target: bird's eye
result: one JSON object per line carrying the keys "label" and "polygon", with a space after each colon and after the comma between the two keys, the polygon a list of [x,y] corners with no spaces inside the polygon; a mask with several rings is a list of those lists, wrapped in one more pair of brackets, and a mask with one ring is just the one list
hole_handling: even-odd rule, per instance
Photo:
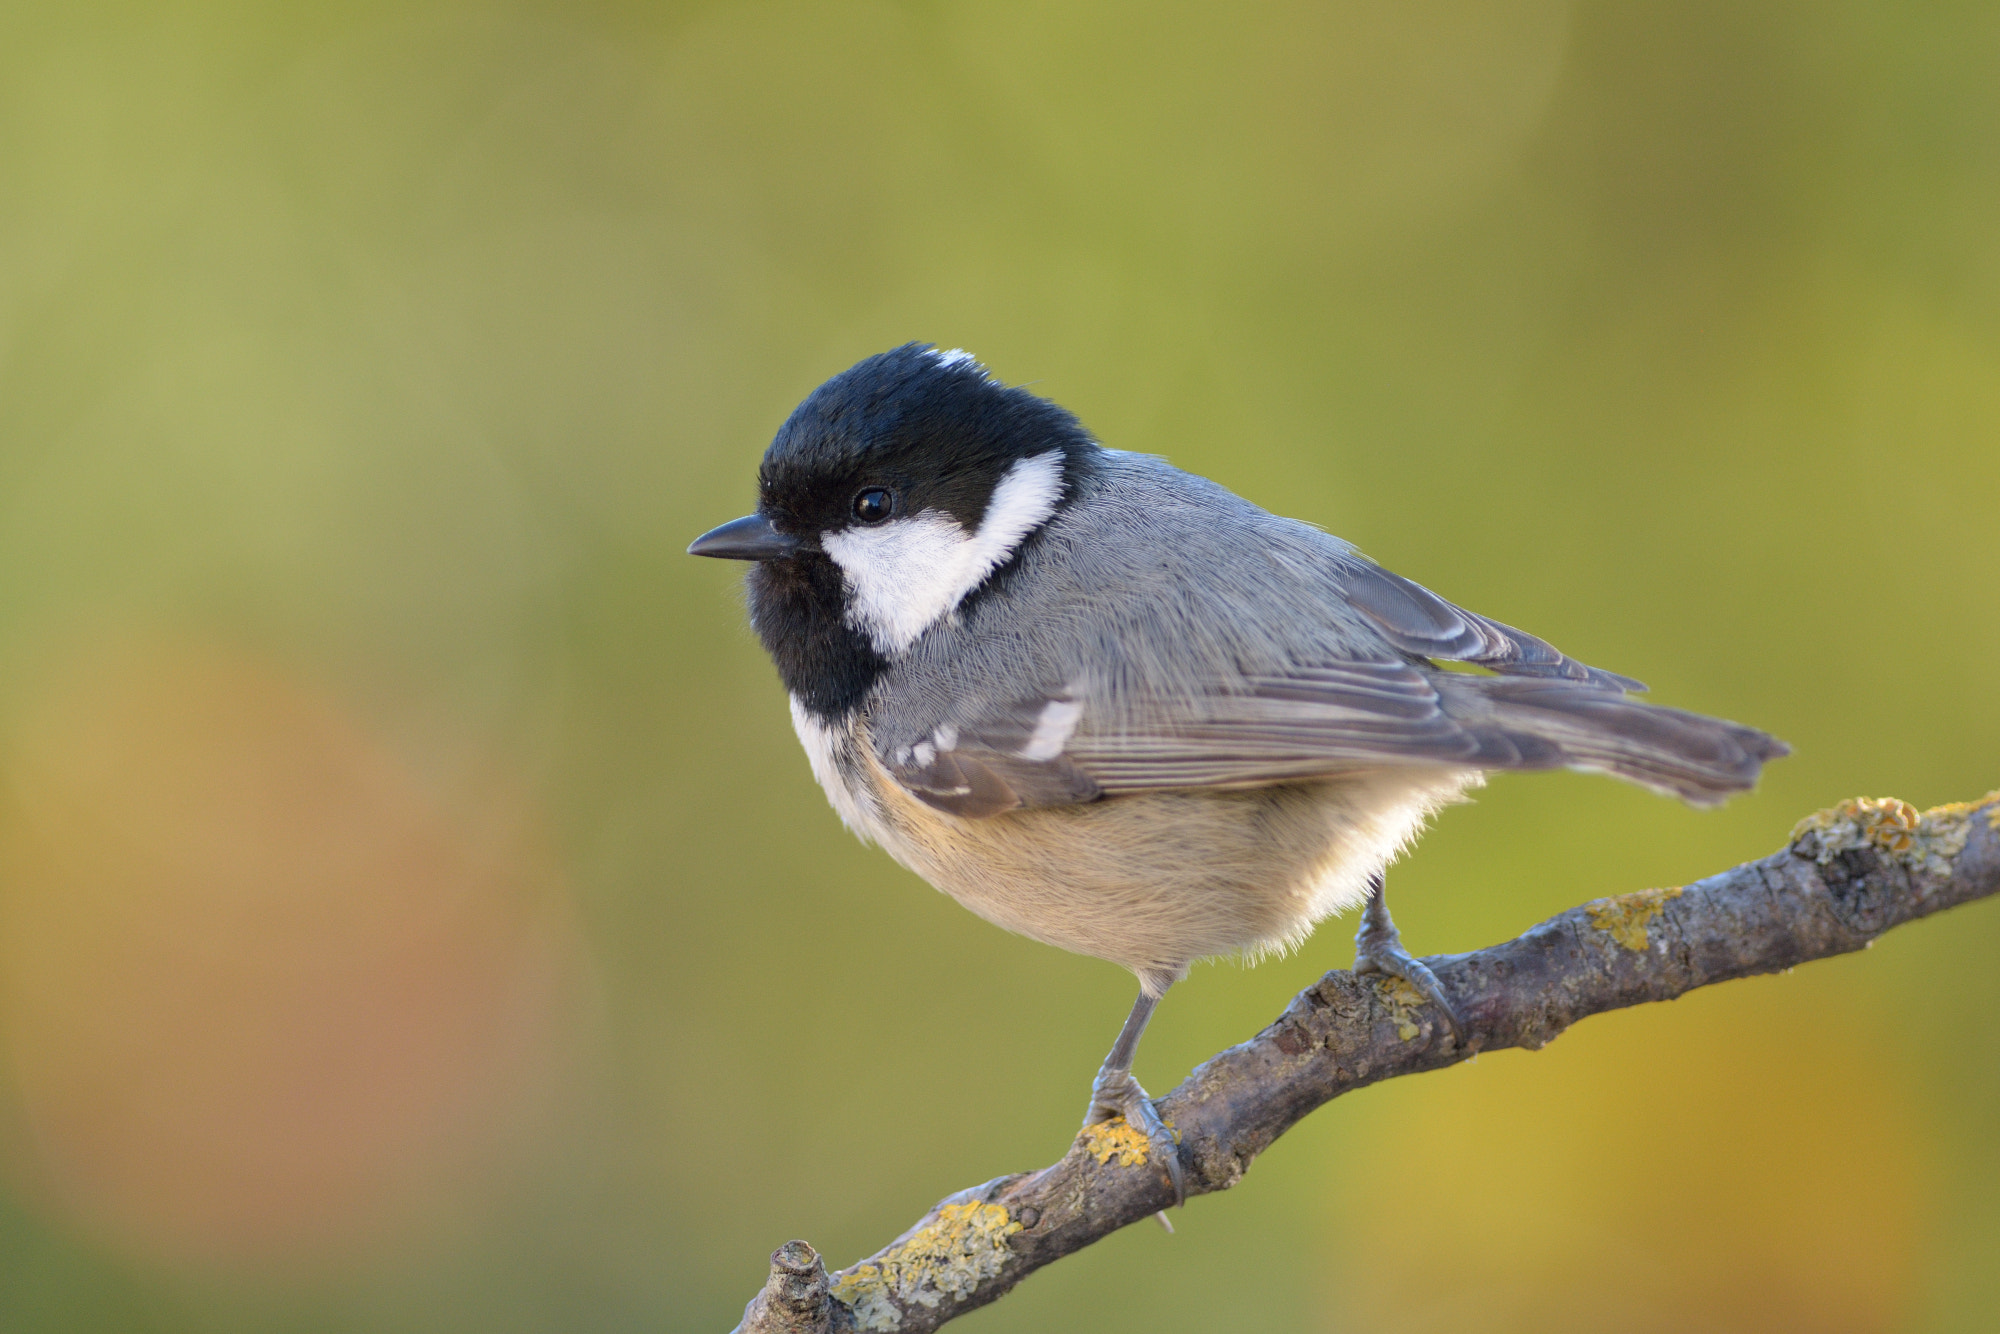
{"label": "bird's eye", "polygon": [[878,524],[891,517],[894,507],[893,495],[884,488],[872,487],[863,490],[855,497],[852,508],[856,518],[866,524]]}

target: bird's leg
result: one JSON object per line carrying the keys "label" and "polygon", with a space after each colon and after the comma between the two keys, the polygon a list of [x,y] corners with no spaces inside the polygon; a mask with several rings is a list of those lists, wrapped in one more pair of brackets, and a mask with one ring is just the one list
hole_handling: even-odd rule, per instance
{"label": "bird's leg", "polygon": [[1160,998],[1143,988],[1118,1037],[1093,1082],[1091,1100],[1085,1123],[1085,1127],[1120,1116],[1148,1138],[1153,1160],[1165,1164],[1177,1206],[1185,1203],[1185,1190],[1178,1143],[1171,1129],[1165,1124],[1147,1093],[1132,1074],[1131,1068],[1137,1045]]}
{"label": "bird's leg", "polygon": [[1356,959],[1353,971],[1357,974],[1378,973],[1402,979],[1442,1011],[1453,1035],[1462,1048],[1468,1039],[1464,1025],[1431,969],[1404,949],[1385,901],[1383,875],[1378,872],[1371,879],[1370,889],[1356,937]]}

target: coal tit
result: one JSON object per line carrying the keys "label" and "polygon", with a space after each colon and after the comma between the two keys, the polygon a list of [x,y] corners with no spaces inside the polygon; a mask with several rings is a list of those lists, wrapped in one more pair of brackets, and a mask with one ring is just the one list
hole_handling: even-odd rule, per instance
{"label": "coal tit", "polygon": [[1310,524],[1278,517],[1160,459],[1101,447],[1063,407],[994,379],[970,354],[912,343],[864,360],[815,389],[784,422],[761,462],[757,512],[701,536],[690,553],[754,562],[747,577],[751,621],[780,672],[812,770],[845,825],[990,922],[1131,969],[1140,995],[1094,1082],[1086,1124],[1119,1115],[1148,1135],[1181,1196],[1176,1142],[1130,1070],[1138,1040],[1159,998],[1199,957],[1281,951],[1303,940],[1322,917],[1361,906],[1356,970],[1399,975],[1439,1007],[1460,1043],[1464,1028],[1432,972],[1403,949],[1382,897],[1382,871],[1434,814],[1495,770],[1577,769],[1601,772],[1704,806],[1746,789],[1786,746],[1758,730],[1629,699],[1639,682],[1572,660],[1542,640],[1449,603]]}

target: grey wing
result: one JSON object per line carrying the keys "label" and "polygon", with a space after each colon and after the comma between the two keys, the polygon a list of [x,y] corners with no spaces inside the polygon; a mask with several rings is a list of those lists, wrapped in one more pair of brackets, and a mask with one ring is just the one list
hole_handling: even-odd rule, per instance
{"label": "grey wing", "polygon": [[[895,692],[877,756],[906,789],[934,807],[970,818],[1151,790],[1249,786],[1323,777],[1381,766],[1432,765],[1488,770],[1591,768],[1702,804],[1751,786],[1762,762],[1785,748],[1760,732],[1625,698],[1642,683],[1572,660],[1541,639],[1456,606],[1316,532],[1236,516],[1235,498],[1204,491],[1200,506],[1178,504],[1168,486],[1154,500],[1155,527],[1185,510],[1199,518],[1171,544],[1172,559],[1142,569],[1116,541],[1078,543],[1097,553],[1093,584],[1149,604],[1148,615],[1118,615],[1113,598],[1075,609],[1057,600],[1008,604],[1007,619],[968,623],[967,637],[989,625],[981,647],[942,651]],[[1023,618],[1068,629],[1074,649],[998,671],[966,671],[962,664],[1026,639],[1015,631]],[[1285,577],[1260,583],[1245,570],[1228,586],[1211,576],[1232,558],[1231,541],[1264,549]],[[1219,655],[1190,626],[1281,634],[1239,654]],[[1047,683],[1077,671],[1077,679],[1003,699],[985,692],[995,679]],[[1267,599],[1285,614],[1235,622],[1231,598]],[[1473,663],[1492,676],[1447,672],[1435,660]],[[1092,689],[1091,678],[1121,681],[1117,689]],[[1197,661],[1208,669],[1192,678],[1180,673]],[[1206,485],[1171,473],[1175,486]]]}
{"label": "grey wing", "polygon": [[1084,706],[1065,692],[1028,698],[979,709],[960,724],[941,722],[921,740],[877,755],[881,762],[904,788],[933,808],[969,818],[981,818],[1017,808],[1077,804],[1103,797],[1105,789],[1065,751]]}
{"label": "grey wing", "polygon": [[1365,560],[1352,559],[1339,577],[1348,600],[1395,649],[1420,657],[1475,664],[1500,674],[1573,680],[1623,691],[1645,692],[1642,682],[1575,661],[1535,636],[1458,607],[1412,581]]}
{"label": "grey wing", "polygon": [[987,709],[963,726],[941,725],[926,741],[882,758],[894,777],[919,799],[953,814],[977,819],[1024,807],[1072,804],[1141,791],[1256,786],[1404,765],[1521,771],[1563,767],[1605,773],[1696,805],[1713,805],[1753,786],[1764,762],[1789,753],[1785,744],[1754,728],[1629,699],[1623,691],[1586,680],[1467,676],[1396,662],[1341,662],[1246,678],[1231,692],[1135,703],[1093,726],[1086,701],[1061,692]]}
{"label": "grey wing", "polygon": [[880,757],[896,780],[927,804],[962,816],[981,817],[1024,806],[1071,804],[1124,793],[1162,789],[1249,786],[1317,777],[1386,764],[1441,764],[1474,768],[1546,767],[1563,761],[1552,749],[1490,729],[1469,730],[1448,714],[1433,674],[1399,662],[1339,662],[1240,679],[1232,689],[1204,695],[1134,699],[1098,718],[1082,691],[1060,691],[985,708],[960,724],[940,724],[923,741]]}

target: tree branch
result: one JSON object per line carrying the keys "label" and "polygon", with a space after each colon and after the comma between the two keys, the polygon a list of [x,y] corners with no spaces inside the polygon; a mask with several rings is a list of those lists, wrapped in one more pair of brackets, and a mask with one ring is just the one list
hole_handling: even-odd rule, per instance
{"label": "tree branch", "polygon": [[[1542,1047],[1580,1019],[1603,1011],[1674,998],[1695,988],[1862,949],[1892,927],[2000,891],[2000,791],[1919,814],[1895,799],[1848,801],[1800,822],[1787,849],[1678,889],[1646,890],[1595,901],[1558,915],[1509,942],[1471,953],[1427,959],[1468,1025],[1468,1046],[1456,1046],[1440,1016],[1403,982],[1329,971],[1259,1035],[1208,1060],[1158,1103],[1178,1137],[1188,1196],[1229,1189],[1276,1138],[1326,1101],[1376,1081],[1453,1065],[1479,1050]],[[1116,1120],[1085,1130],[1060,1162],[1036,1172],[1006,1176],[946,1198],[887,1248],[829,1278],[813,1248],[795,1240],[773,1254],[771,1280],[747,1309],[737,1334],[924,1333],[1003,1295],[1030,1273],[1172,1204],[1171,1186],[1140,1134]]]}

